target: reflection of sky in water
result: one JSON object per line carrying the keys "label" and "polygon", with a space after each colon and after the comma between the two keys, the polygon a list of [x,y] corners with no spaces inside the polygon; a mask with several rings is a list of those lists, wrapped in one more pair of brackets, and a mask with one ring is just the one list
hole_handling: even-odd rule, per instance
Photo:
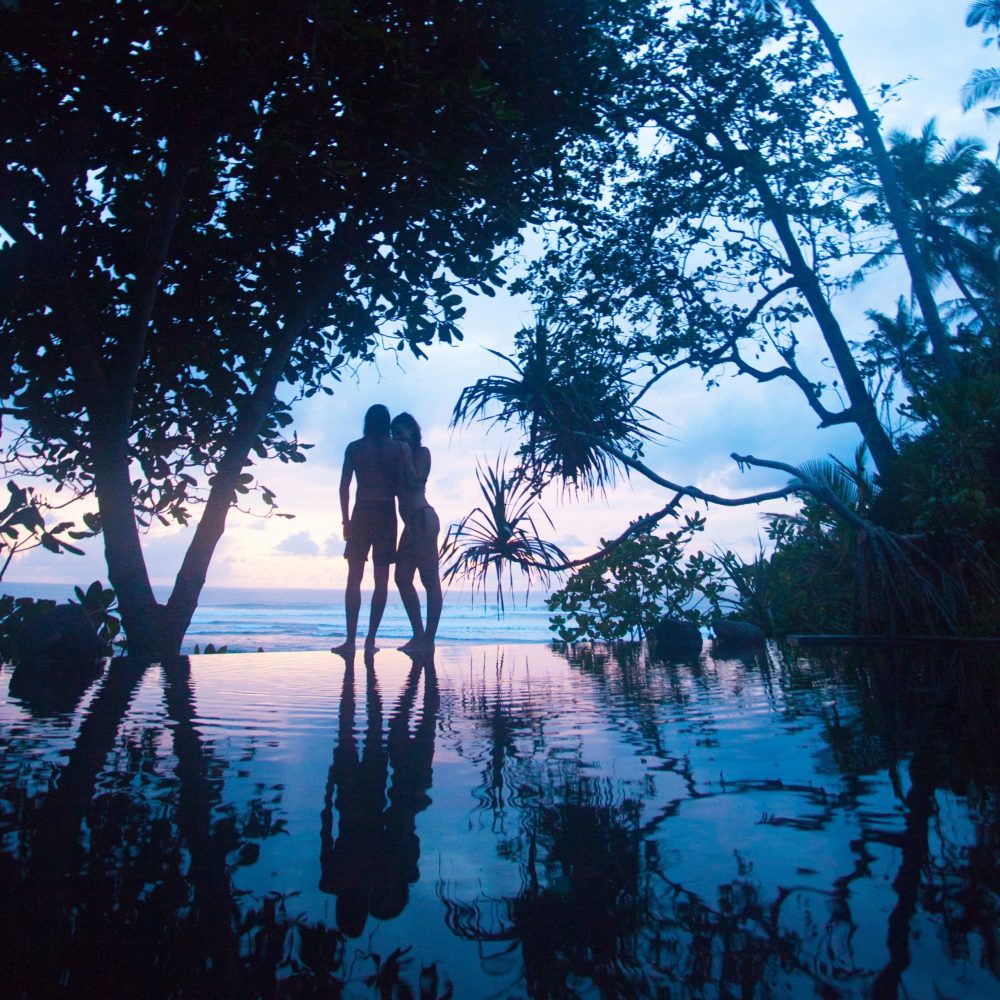
{"label": "reflection of sky in water", "polygon": [[[228,644],[232,651],[254,651],[261,645],[267,652],[328,650],[332,638],[344,635],[344,614],[342,593],[334,591],[320,598],[317,591],[301,591],[299,600],[290,600],[280,591],[260,591],[261,601],[235,602],[232,591],[216,590],[216,601],[203,602],[197,610],[185,640],[185,651],[191,652],[195,644]],[[526,605],[523,596],[509,602],[504,616],[497,616],[496,604],[466,594],[452,593],[446,596],[439,637],[442,642],[475,642],[498,643],[547,642],[552,636],[543,597],[533,593]],[[392,588],[379,631],[379,640],[388,645],[398,645],[413,634],[396,591]]]}
{"label": "reflection of sky in water", "polygon": [[[879,671],[784,660],[778,655],[666,665],[582,653],[572,662],[545,647],[452,646],[440,649],[432,678],[394,650],[377,655],[374,685],[359,657],[353,672],[354,717],[341,711],[347,676],[342,659],[319,653],[203,657],[192,660],[191,680],[165,699],[162,672],[149,669],[136,686],[124,723],[102,730],[108,748],[82,832],[95,859],[110,836],[103,828],[106,804],[137,855],[148,831],[165,824],[163,856],[183,843],[178,870],[194,885],[219,842],[229,848],[214,870],[245,916],[260,910],[269,894],[283,896],[286,916],[348,929],[345,898],[377,913],[347,939],[338,973],[350,995],[370,995],[371,954],[412,947],[404,974],[412,984],[432,962],[460,997],[576,994],[612,995],[627,982],[634,995],[718,996],[720,976],[730,991],[767,989],[804,996],[866,996],[877,980],[893,996],[898,980],[911,996],[995,996],[997,977],[988,970],[997,905],[997,770],[956,747],[955,761],[939,752],[991,706],[986,700],[959,710],[950,698],[882,688]],[[39,805],[62,767],[84,774],[74,742],[100,748],[91,708],[102,701],[94,684],[74,712],[36,718],[13,696],[0,703],[3,854],[25,861]],[[85,863],[84,870],[142,865],[128,851]],[[302,973],[288,927],[279,977]],[[151,878],[129,905],[157,897],[157,878]],[[29,863],[4,867],[5,876],[31,878]],[[60,819],[83,817],[55,793]]]}

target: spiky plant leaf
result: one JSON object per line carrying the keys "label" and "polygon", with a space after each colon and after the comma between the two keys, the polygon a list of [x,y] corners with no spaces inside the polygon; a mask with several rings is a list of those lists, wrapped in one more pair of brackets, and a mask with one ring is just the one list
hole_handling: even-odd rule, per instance
{"label": "spiky plant leaf", "polygon": [[535,483],[543,484],[557,478],[567,485],[592,493],[614,483],[620,464],[609,452],[609,446],[638,456],[643,442],[655,434],[644,422],[654,416],[635,403],[635,390],[628,376],[628,367],[613,342],[587,331],[574,330],[563,321],[550,325],[543,322],[518,334],[516,359],[494,353],[514,369],[514,376],[490,375],[463,390],[451,416],[453,425],[479,420],[519,427],[526,441],[519,452],[526,471]]}
{"label": "spiky plant leaf", "polygon": [[484,590],[491,576],[495,579],[498,614],[502,614],[505,607],[505,589],[512,592],[514,585],[513,571],[516,566],[523,572],[528,587],[535,583],[547,587],[554,571],[550,568],[567,562],[566,556],[556,544],[541,538],[535,519],[536,511],[552,523],[538,501],[538,489],[518,471],[508,475],[500,458],[493,467],[478,466],[476,475],[483,502],[449,529],[441,552],[445,565],[443,576],[446,581],[464,580],[471,583],[474,591]]}

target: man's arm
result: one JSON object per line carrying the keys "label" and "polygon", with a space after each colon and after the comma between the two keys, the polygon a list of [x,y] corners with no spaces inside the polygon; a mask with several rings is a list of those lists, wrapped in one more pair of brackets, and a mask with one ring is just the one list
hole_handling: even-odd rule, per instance
{"label": "man's arm", "polygon": [[342,520],[343,538],[347,539],[350,510],[350,489],[351,481],[354,475],[354,464],[352,451],[350,444],[345,451],[339,488],[339,495],[342,514]]}

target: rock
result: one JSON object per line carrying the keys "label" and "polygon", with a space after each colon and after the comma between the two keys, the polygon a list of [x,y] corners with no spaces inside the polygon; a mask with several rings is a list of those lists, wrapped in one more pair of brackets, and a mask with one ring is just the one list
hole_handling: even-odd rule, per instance
{"label": "rock", "polygon": [[722,618],[712,622],[712,628],[717,640],[721,642],[736,644],[759,644],[764,642],[766,637],[764,630],[752,623],[735,619]]}
{"label": "rock", "polygon": [[87,671],[104,652],[104,646],[89,615],[80,604],[62,604],[33,615],[22,624],[14,638],[14,659],[18,666],[30,669],[47,664],[76,665]]}
{"label": "rock", "polygon": [[677,619],[664,617],[660,620],[654,628],[651,634],[654,643],[660,647],[683,647],[687,649],[700,649],[702,644],[702,637],[699,627],[692,623]]}
{"label": "rock", "polygon": [[101,672],[101,657],[106,650],[88,614],[80,605],[66,604],[41,610],[27,618],[17,631],[13,640],[15,668],[11,677],[9,688],[11,696],[21,701],[33,716],[42,717],[72,712],[85,691]]}

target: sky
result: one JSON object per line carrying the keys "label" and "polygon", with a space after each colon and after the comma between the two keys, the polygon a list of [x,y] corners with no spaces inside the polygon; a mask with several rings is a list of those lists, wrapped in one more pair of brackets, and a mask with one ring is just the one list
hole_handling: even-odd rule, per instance
{"label": "sky", "polygon": [[[502,293],[495,298],[468,298],[462,344],[431,347],[427,361],[390,354],[337,386],[334,397],[319,395],[298,405],[295,415],[300,440],[313,444],[307,464],[283,465],[275,461],[250,469],[277,495],[278,509],[295,519],[260,518],[233,511],[209,572],[208,586],[341,587],[346,577],[337,488],[344,446],[359,435],[364,412],[373,402],[385,403],[393,413],[410,411],[420,423],[434,462],[427,493],[445,525],[457,520],[479,503],[475,469],[517,449],[517,436],[480,427],[449,430],[450,413],[463,387],[504,367],[487,349],[509,353],[515,331],[532,320],[528,302]],[[712,492],[739,495],[783,485],[783,476],[761,472],[742,475],[728,456],[735,451],[793,463],[830,454],[848,457],[858,441],[851,427],[816,430],[815,418],[796,389],[776,383],[762,387],[743,379],[730,378],[709,392],[695,373],[679,372],[663,381],[647,404],[660,416],[660,441],[646,450],[646,463],[667,478]],[[973,68],[995,65],[998,50],[983,48],[983,34],[964,27],[967,0],[890,0],[876,5],[864,0],[824,0],[818,6],[842,38],[842,46],[862,86],[870,91],[882,83],[901,83],[899,101],[882,109],[887,127],[916,131],[932,116],[946,141],[968,134],[984,138],[993,150],[1000,142],[1000,125],[986,125],[981,111],[961,112],[958,92]],[[597,499],[552,491],[543,502],[554,526],[542,533],[576,557],[594,550],[602,537],[617,535],[633,518],[661,507],[669,497],[660,489],[633,477]],[[40,548],[16,557],[4,580],[14,582],[87,583],[108,578],[99,542],[91,540],[84,556],[54,556]],[[783,509],[773,502],[760,507],[708,510],[708,527],[697,546],[710,551],[717,545],[751,556],[761,530],[761,512]],[[171,584],[191,534],[186,530],[157,528],[144,537],[144,546],[152,582]],[[868,282],[843,314],[859,322],[868,307],[891,311],[900,288],[885,274]]]}

